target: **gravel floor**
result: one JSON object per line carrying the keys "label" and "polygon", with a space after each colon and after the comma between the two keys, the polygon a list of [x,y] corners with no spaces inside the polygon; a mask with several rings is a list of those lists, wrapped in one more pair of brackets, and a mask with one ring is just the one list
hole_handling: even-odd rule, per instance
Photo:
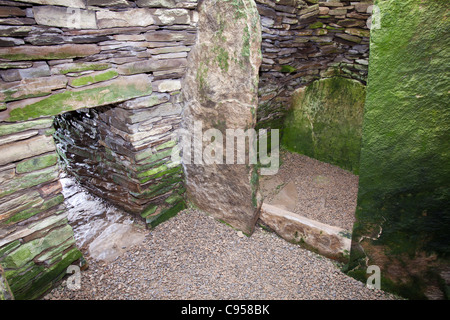
{"label": "gravel floor", "polygon": [[[273,176],[267,176],[262,179],[276,179],[280,182],[279,189],[291,181],[295,183],[298,196],[298,202],[293,212],[297,213],[311,219],[330,225],[336,226],[351,231],[353,226],[356,206],[358,187],[358,177],[350,172],[333,165],[325,163],[303,155],[283,151],[281,154],[282,163],[277,174]],[[274,194],[267,194],[269,202]]]}
{"label": "gravel floor", "polygon": [[81,289],[77,291],[69,291],[64,281],[43,298],[52,300],[71,299],[176,299],[182,300],[197,299],[243,299],[247,300],[260,299],[268,300],[273,299],[395,299],[395,297],[378,290],[367,289],[364,284],[343,274],[335,262],[303,249],[280,238],[275,234],[258,227],[251,237],[247,237],[201,212],[188,208],[177,216],[149,231],[143,243],[130,248],[127,252],[109,264],[95,261],[88,257],[89,268],[81,273]]}

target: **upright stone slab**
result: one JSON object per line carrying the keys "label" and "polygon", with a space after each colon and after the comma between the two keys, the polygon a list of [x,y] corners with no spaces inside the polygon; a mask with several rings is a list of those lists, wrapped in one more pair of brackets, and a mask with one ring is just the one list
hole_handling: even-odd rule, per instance
{"label": "upright stone slab", "polygon": [[339,77],[334,77],[315,81],[306,87],[297,90],[294,94],[291,108],[286,117],[282,143],[288,150],[300,153],[319,160],[336,165],[358,174],[361,135],[364,103],[365,99],[365,86],[358,81]]}
{"label": "upright stone slab", "polygon": [[[195,123],[202,125],[204,132],[210,129],[218,129],[223,134],[225,150],[225,129],[239,129],[246,130],[255,126],[255,118],[257,103],[258,71],[261,61],[260,45],[261,37],[259,15],[253,0],[239,0],[237,1],[204,1],[199,4],[199,13],[198,34],[196,43],[188,58],[188,69],[182,86],[185,99],[184,112],[184,127],[189,133],[194,134]],[[210,164],[200,163],[198,155],[190,164],[184,161],[187,191],[190,198],[197,206],[245,233],[251,234],[258,216],[258,207],[256,199],[256,187],[257,174],[253,165],[245,164],[226,164],[224,152],[217,157],[223,159],[223,164],[214,163]],[[204,147],[208,147],[212,140],[202,142]],[[206,148],[201,148],[201,154],[208,153]],[[186,146],[187,139],[184,139],[182,146]],[[194,138],[195,142],[201,142]]]}
{"label": "upright stone slab", "polygon": [[408,298],[449,298],[450,213],[449,209],[450,193],[450,109],[448,105],[449,64],[450,58],[447,49],[450,45],[448,11],[448,3],[444,1],[405,0],[401,1],[380,1],[376,3],[380,10],[379,28],[372,29],[371,38],[369,77],[363,126],[358,202],[352,242],[350,274],[365,281],[367,265],[376,265],[380,267],[381,289],[394,291]]}

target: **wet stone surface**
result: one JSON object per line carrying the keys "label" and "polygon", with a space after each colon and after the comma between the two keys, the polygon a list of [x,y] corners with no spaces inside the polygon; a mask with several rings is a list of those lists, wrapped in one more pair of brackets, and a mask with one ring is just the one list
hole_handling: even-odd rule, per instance
{"label": "wet stone surface", "polygon": [[73,229],[77,246],[81,249],[84,255],[96,260],[105,261],[111,261],[126,251],[126,248],[143,240],[145,233],[145,224],[140,220],[104,201],[90,194],[71,177],[63,173],[60,181],[63,187],[63,192],[67,209],[67,215],[69,222]]}

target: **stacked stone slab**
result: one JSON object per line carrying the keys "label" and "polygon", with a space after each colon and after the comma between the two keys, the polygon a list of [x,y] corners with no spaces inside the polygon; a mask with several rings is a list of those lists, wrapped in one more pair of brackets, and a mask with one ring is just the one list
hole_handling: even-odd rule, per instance
{"label": "stacked stone slab", "polygon": [[[252,233],[260,212],[260,205],[258,198],[258,173],[255,165],[249,161],[241,165],[233,158],[237,147],[234,137],[227,137],[227,130],[245,130],[255,128],[257,102],[258,72],[262,58],[260,52],[261,38],[260,21],[255,2],[251,0],[238,0],[236,1],[203,1],[199,7],[199,21],[197,41],[189,57],[189,63],[182,91],[185,98],[183,117],[183,127],[192,137],[182,137],[183,153],[187,144],[191,149],[185,152],[194,156],[192,160],[183,154],[183,164],[186,175],[186,187],[189,197],[195,205],[209,213],[213,216],[248,234]],[[211,161],[212,154],[209,150],[211,140],[196,134],[198,123],[204,128],[202,134],[217,129],[225,139],[215,138],[214,157],[219,161]],[[227,150],[232,144],[232,159],[228,158]],[[198,146],[202,139],[206,141],[204,146]]]}
{"label": "stacked stone slab", "polygon": [[409,299],[450,299],[450,206],[450,109],[448,105],[449,71],[450,57],[447,49],[450,45],[448,12],[449,2],[438,1],[406,0],[402,1],[378,1],[380,13],[380,28],[371,31],[371,70],[369,77],[364,115],[363,141],[361,155],[358,200],[350,255],[349,274],[365,282],[367,278],[367,267],[371,265],[380,267],[381,289],[392,291]]}
{"label": "stacked stone slab", "polygon": [[[65,274],[67,267],[82,257],[75,245],[72,230],[67,221],[59,179],[60,167],[57,162],[59,151],[67,168],[92,190],[133,213],[142,214],[151,228],[184,207],[181,168],[171,164],[169,155],[175,144],[170,135],[180,125],[180,88],[189,50],[195,39],[197,14],[196,1],[114,0],[108,1],[84,0],[68,1],[26,0],[22,1],[2,1],[0,8],[0,263],[4,269],[4,274],[16,299],[27,299],[39,297]],[[56,115],[57,132],[52,124]],[[53,134],[61,149],[56,149]],[[81,163],[81,167],[75,166],[75,161]]]}
{"label": "stacked stone slab", "polygon": [[258,126],[269,128],[281,128],[286,111],[290,105],[290,98],[295,90],[315,80],[336,75],[355,79],[365,84],[368,67],[369,45],[369,34],[368,21],[371,16],[371,0],[355,1],[334,0],[330,1],[316,0],[256,0],[261,17],[262,31],[262,48],[263,60],[260,74],[259,95]]}

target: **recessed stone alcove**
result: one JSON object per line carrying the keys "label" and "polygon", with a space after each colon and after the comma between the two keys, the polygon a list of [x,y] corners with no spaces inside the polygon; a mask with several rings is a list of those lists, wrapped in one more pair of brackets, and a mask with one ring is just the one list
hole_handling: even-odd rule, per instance
{"label": "recessed stone alcove", "polygon": [[[422,297],[427,286],[443,292],[445,269],[447,214],[440,208],[449,195],[443,186],[449,170],[435,171],[449,158],[440,148],[448,126],[441,120],[449,118],[438,98],[444,96],[446,60],[439,48],[445,40],[446,23],[443,5],[413,0],[398,2],[381,1],[381,27],[369,40],[370,1],[257,0],[221,1],[217,8],[206,1],[185,0],[155,1],[151,0],[115,1],[80,0],[69,3],[25,0],[1,2],[2,15],[0,59],[1,92],[0,121],[0,263],[4,271],[1,279],[6,279],[17,299],[37,299],[64,275],[67,267],[81,258],[65,216],[54,137],[58,141],[65,166],[95,193],[139,216],[152,227],[170,217],[184,207],[183,184],[187,182],[189,198],[213,211],[215,198],[223,205],[216,216],[249,233],[258,217],[258,206],[254,206],[258,186],[254,168],[234,169],[171,167],[168,156],[175,144],[169,134],[180,126],[188,129],[191,120],[204,119],[210,126],[227,124],[232,112],[242,115],[244,126],[283,130],[292,108],[292,97],[309,85],[313,87],[325,79],[339,77],[365,85],[369,75],[366,127],[362,132],[361,188],[352,241],[350,273],[364,282],[367,263],[381,264],[384,284],[407,295]],[[247,95],[232,95],[242,79]],[[375,50],[368,73],[369,41]],[[234,87],[220,86],[229,79],[239,79]],[[198,37],[199,16],[207,33]],[[235,173],[216,178],[215,173],[223,170]],[[235,192],[233,185],[238,180],[244,192]],[[408,271],[404,262],[411,262],[418,267]],[[73,14],[79,14],[80,24],[74,26]],[[215,98],[228,95],[234,103]],[[193,59],[189,57],[194,45],[198,45]],[[198,3],[210,11],[199,13]],[[248,72],[231,74],[235,67]],[[391,168],[401,168],[402,178]],[[384,77],[388,79],[389,89],[383,86]],[[379,149],[396,151],[394,156]],[[418,73],[423,81],[413,82]],[[385,92],[403,93],[393,97]],[[228,19],[220,19],[220,9]],[[397,150],[402,145],[410,153]],[[413,236],[412,247],[407,237]],[[190,103],[195,97],[199,105]],[[258,75],[259,58],[262,63]]]}
{"label": "recessed stone alcove", "polygon": [[[137,117],[141,117],[142,122],[128,123],[122,113],[127,111],[119,106],[108,106],[75,111],[55,117],[55,132],[54,137],[64,170],[74,177],[92,193],[135,215],[140,216],[150,224],[151,218],[172,207],[170,204],[179,204],[182,199],[183,188],[181,167],[171,161],[172,149],[175,144],[172,133],[179,125],[180,119],[179,115],[180,109],[166,103],[170,97],[167,93],[159,95],[160,106],[152,106],[152,117],[142,117],[139,112],[133,114],[134,118],[129,118],[131,122]],[[133,131],[141,140],[132,139]],[[165,116],[163,121],[161,115]]]}

